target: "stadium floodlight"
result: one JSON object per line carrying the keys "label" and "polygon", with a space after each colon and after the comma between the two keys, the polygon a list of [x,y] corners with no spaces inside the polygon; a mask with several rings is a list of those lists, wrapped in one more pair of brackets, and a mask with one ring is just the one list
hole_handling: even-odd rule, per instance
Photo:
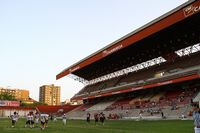
{"label": "stadium floodlight", "polygon": [[200,43],[198,43],[196,44],[185,48],[178,50],[174,52],[180,57],[192,54],[193,53],[199,52],[200,50]]}
{"label": "stadium floodlight", "polygon": [[[95,84],[99,82],[105,81],[109,79],[110,79],[124,75],[128,74],[129,73],[135,72],[142,69],[148,68],[148,67],[163,63],[163,62],[167,62],[166,61],[163,57],[160,56],[160,57],[149,60],[145,62],[143,62],[139,64],[134,65],[130,67],[120,70],[114,72],[106,75],[104,75],[100,77],[93,79],[89,81],[85,79],[80,77],[73,74],[69,74],[68,76],[73,79],[82,83],[85,85],[90,85]],[[196,49],[200,49],[198,44],[198,48],[196,45],[195,48]]]}
{"label": "stadium floodlight", "polygon": [[69,74],[68,77],[69,77],[84,84],[87,85],[88,84],[88,80],[85,79],[77,76],[73,74]]}
{"label": "stadium floodlight", "polygon": [[163,57],[160,56],[160,57],[149,60],[145,62],[143,62],[139,64],[137,64],[133,66],[120,70],[114,72],[100,77],[96,78],[86,82],[84,82],[88,84],[86,85],[90,85],[100,82],[110,79],[117,77],[133,72],[146,68],[148,68],[148,67],[163,63],[163,62],[167,62],[166,61]]}

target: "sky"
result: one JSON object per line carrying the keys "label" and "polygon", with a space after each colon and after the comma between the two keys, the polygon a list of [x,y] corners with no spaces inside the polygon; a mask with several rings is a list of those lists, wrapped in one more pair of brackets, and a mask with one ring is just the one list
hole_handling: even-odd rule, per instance
{"label": "sky", "polygon": [[3,87],[12,89],[17,88],[22,89],[26,89],[30,91],[30,97],[36,100],[39,100],[39,87],[43,85],[48,85],[53,84],[61,86],[61,101],[71,98],[77,92],[84,87],[84,85],[66,76],[56,81],[56,75],[66,68],[118,39],[127,34],[133,31],[156,18],[175,8],[188,0],[106,0],[0,0],[0,80],[0,87]]}

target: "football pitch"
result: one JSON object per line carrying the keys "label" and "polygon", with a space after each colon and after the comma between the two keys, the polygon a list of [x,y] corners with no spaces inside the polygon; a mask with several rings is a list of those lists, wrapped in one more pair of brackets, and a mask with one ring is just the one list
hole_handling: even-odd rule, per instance
{"label": "football pitch", "polygon": [[104,126],[100,123],[97,125],[94,124],[94,121],[91,121],[90,124],[87,124],[86,121],[80,120],[68,120],[66,126],[62,125],[62,121],[61,120],[55,121],[57,122],[49,121],[48,127],[44,130],[39,129],[41,128],[24,128],[25,122],[24,118],[19,120],[14,128],[11,127],[11,121],[8,119],[4,119],[0,118],[0,133],[37,133],[41,132],[48,133],[193,133],[193,121],[187,120],[173,120],[153,121],[144,121],[124,120],[118,120],[106,121]]}

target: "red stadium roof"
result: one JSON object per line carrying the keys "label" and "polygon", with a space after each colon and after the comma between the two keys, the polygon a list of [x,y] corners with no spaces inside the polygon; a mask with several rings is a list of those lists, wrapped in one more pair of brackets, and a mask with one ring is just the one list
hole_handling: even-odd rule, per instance
{"label": "red stadium roof", "polygon": [[56,77],[56,79],[59,79],[71,73],[73,73],[73,74],[77,71],[78,71],[87,66],[104,58],[125,48],[147,37],[164,29],[187,18],[194,15],[195,14],[199,13],[200,9],[200,0],[191,0],[187,2],[171,11],[160,17],[147,24],[140,28],[130,33],[116,41],[101,49],[95,53],[89,56],[75,64],[71,66],[59,73]]}

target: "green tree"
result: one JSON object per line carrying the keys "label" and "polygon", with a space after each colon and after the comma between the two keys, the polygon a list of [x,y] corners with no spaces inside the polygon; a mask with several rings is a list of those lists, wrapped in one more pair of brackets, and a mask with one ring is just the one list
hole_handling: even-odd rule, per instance
{"label": "green tree", "polygon": [[35,102],[32,104],[24,103],[22,100],[21,105],[21,106],[26,107],[33,107],[34,108],[39,105],[47,105],[47,104],[39,102]]}
{"label": "green tree", "polygon": [[16,97],[11,94],[7,92],[1,92],[0,95],[0,100],[6,100],[15,101],[16,99],[14,98]]}

